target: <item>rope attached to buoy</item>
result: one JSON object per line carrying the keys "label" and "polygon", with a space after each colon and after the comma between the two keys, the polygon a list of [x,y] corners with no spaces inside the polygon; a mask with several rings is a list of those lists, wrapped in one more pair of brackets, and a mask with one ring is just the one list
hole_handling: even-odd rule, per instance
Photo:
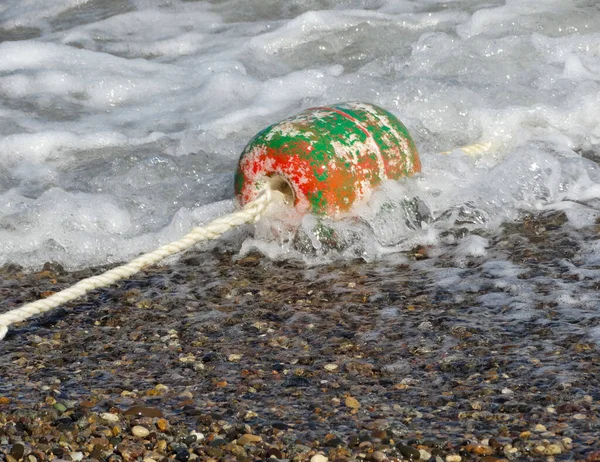
{"label": "rope attached to buoy", "polygon": [[464,146],[460,147],[453,150],[440,152],[440,154],[447,155],[451,153],[456,150],[460,150],[470,156],[474,156],[482,154],[486,152],[491,148],[492,145],[489,141],[484,143],[477,143]]}
{"label": "rope attached to buoy", "polygon": [[242,225],[256,223],[265,213],[268,207],[279,198],[281,194],[266,187],[255,200],[246,204],[243,209],[223,217],[218,218],[206,225],[194,228],[187,234],[179,240],[166,244],[151,252],[141,255],[130,262],[107,271],[102,274],[85,279],[66,289],[52,295],[47,298],[35,301],[0,315],[0,341],[6,336],[9,326],[46,312],[56,307],[83,296],[94,289],[106,287],[118,281],[131,276],[139,271],[144,267],[150,266],[172,255],[186,250],[201,241],[212,240],[232,229]]}

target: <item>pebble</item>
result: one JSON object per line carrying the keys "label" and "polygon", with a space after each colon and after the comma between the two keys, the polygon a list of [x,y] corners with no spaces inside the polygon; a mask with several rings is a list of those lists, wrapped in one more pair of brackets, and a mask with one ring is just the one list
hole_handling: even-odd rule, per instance
{"label": "pebble", "polygon": [[[144,445],[138,442],[132,441],[124,441],[116,447],[116,451],[122,456],[123,460],[128,461],[133,461],[139,458],[141,458],[146,451],[146,449]],[[97,455],[93,457],[90,454],[90,457],[98,459]],[[104,460],[103,456],[102,458],[98,460]]]}
{"label": "pebble", "polygon": [[203,362],[195,362],[193,366],[193,369],[196,371],[200,371],[205,369],[205,366]]}
{"label": "pebble", "polygon": [[345,444],[343,440],[337,437],[333,437],[325,442],[324,445],[326,446],[335,448],[343,446]]}
{"label": "pebble", "polygon": [[160,418],[164,417],[162,411],[159,409],[150,407],[142,406],[133,406],[124,411],[124,415],[129,416],[127,415],[141,417]]}
{"label": "pebble", "polygon": [[217,438],[219,437],[215,438],[211,441],[209,442],[209,446],[214,447],[218,447],[222,446],[226,444],[226,441],[222,438]]}
{"label": "pebble", "polygon": [[419,449],[420,456],[419,458],[424,461],[428,461],[432,456],[432,454],[426,450],[424,449]]}
{"label": "pebble", "polygon": [[242,359],[242,354],[230,354],[228,357],[228,361],[232,362],[236,362]]}
{"label": "pebble", "polygon": [[218,360],[218,355],[214,352],[209,352],[203,356],[201,360],[205,363],[214,361]]}
{"label": "pebble", "polygon": [[433,329],[433,324],[431,323],[432,322],[427,320],[422,322],[416,327],[420,330],[427,331],[429,331]]}
{"label": "pebble", "polygon": [[133,435],[142,438],[144,438],[150,434],[150,432],[147,428],[140,425],[135,425],[137,426],[132,427],[131,432]]}
{"label": "pebble", "polygon": [[199,442],[204,440],[205,439],[205,435],[202,433],[196,431],[192,431],[189,436],[194,436],[195,438],[195,442]]}
{"label": "pebble", "polygon": [[490,455],[493,453],[493,449],[491,447],[487,446],[480,445],[474,444],[470,444],[465,447],[465,450],[470,453],[478,455]]}
{"label": "pebble", "polygon": [[77,462],[83,460],[84,456],[83,452],[79,451],[75,452],[72,452],[71,451],[70,456],[72,460]]}
{"label": "pebble", "polygon": [[53,407],[58,411],[61,413],[64,413],[67,409],[67,407],[62,403],[58,402],[56,403],[55,403]]}
{"label": "pebble", "polygon": [[446,456],[446,462],[461,462],[462,458],[460,455],[456,454],[450,454]]}
{"label": "pebble", "polygon": [[547,429],[544,425],[540,424],[536,424],[534,430],[534,431],[539,432],[543,432],[547,431]]}
{"label": "pebble", "polygon": [[155,386],[155,390],[160,393],[164,393],[168,392],[169,388],[169,387],[163,384],[160,383]]}
{"label": "pebble", "polygon": [[105,412],[100,414],[100,417],[110,423],[115,423],[119,421],[120,419],[118,415],[113,413]]}
{"label": "pebble", "polygon": [[283,386],[287,388],[292,387],[309,387],[311,383],[310,382],[307,378],[303,377],[295,376],[293,376],[289,378],[283,383]]}
{"label": "pebble", "polygon": [[400,444],[399,443],[396,447],[399,451],[401,455],[405,458],[409,460],[418,460],[421,456],[420,451],[415,448],[411,446]]}
{"label": "pebble", "polygon": [[470,402],[470,405],[473,410],[482,410],[483,406],[482,402],[480,401],[472,401],[474,402]]}
{"label": "pebble", "polygon": [[90,458],[93,459],[102,460],[104,459],[103,455],[103,451],[100,445],[96,444],[97,445],[94,445],[93,449],[90,454]]}
{"label": "pebble", "polygon": [[183,448],[184,449],[181,449],[176,452],[175,459],[180,462],[186,462],[188,461],[190,457],[190,453],[187,449]]}
{"label": "pebble", "polygon": [[223,449],[232,454],[239,460],[239,459],[243,459],[247,458],[248,454],[246,450],[241,446],[233,443],[229,443],[224,446],[223,445]]}
{"label": "pebble", "polygon": [[238,438],[237,439],[237,444],[241,446],[243,446],[247,444],[254,444],[258,443],[262,441],[262,437],[261,437],[257,435],[249,434],[245,434]]}
{"label": "pebble", "polygon": [[169,423],[166,419],[162,418],[161,418],[156,421],[156,426],[160,431],[165,432],[169,427]]}
{"label": "pebble", "polygon": [[317,454],[311,457],[310,462],[328,462],[328,458],[322,454]]}
{"label": "pebble", "polygon": [[596,462],[600,461],[600,451],[595,451],[587,455],[586,462]]}
{"label": "pebble", "polygon": [[337,370],[339,366],[337,364],[332,363],[324,365],[324,369],[328,371],[332,371]]}
{"label": "pebble", "polygon": [[273,457],[276,459],[281,459],[283,456],[282,452],[279,449],[275,448],[271,447],[273,448],[269,448],[266,453],[266,458],[268,459],[272,457]]}
{"label": "pebble", "polygon": [[360,408],[360,404],[358,400],[356,398],[349,396],[345,399],[345,405],[350,408],[354,409],[358,409]]}
{"label": "pebble", "polygon": [[557,444],[549,444],[545,449],[544,454],[547,455],[554,455],[561,454],[562,452],[562,448]]}
{"label": "pebble", "polygon": [[389,459],[385,453],[381,451],[374,451],[371,456],[372,460],[376,462],[381,462],[388,461]]}
{"label": "pebble", "polygon": [[197,439],[196,435],[191,434],[187,436],[181,441],[187,446],[189,446],[193,444],[197,441]]}
{"label": "pebble", "polygon": [[279,430],[287,430],[291,427],[284,422],[276,421],[272,423],[272,427]]}
{"label": "pebble", "polygon": [[19,443],[15,443],[12,447],[11,452],[10,450],[10,455],[17,460],[21,459],[23,457],[25,449],[23,444]]}

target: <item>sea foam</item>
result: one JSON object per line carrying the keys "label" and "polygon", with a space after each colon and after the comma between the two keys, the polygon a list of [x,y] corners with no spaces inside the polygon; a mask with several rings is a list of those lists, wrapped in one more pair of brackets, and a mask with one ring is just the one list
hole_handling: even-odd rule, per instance
{"label": "sea foam", "polygon": [[[51,260],[74,269],[125,260],[185,233],[189,228],[234,209],[232,178],[240,151],[257,131],[307,107],[351,100],[369,101],[391,110],[407,125],[422,155],[423,172],[412,179],[386,183],[349,217],[337,222],[307,215],[296,228],[284,220],[268,220],[231,238],[242,253],[257,249],[274,259],[299,258],[310,264],[349,258],[380,259],[424,245],[431,256],[451,254],[459,266],[489,255],[489,243],[505,224],[528,212],[563,211],[575,230],[592,226],[598,217],[600,138],[600,28],[595,5],[556,1],[469,2],[460,0],[447,3],[368,0],[303,2],[289,1],[161,2],[157,0],[106,2],[11,0],[0,5],[0,263],[18,263],[32,270]],[[491,143],[491,150],[472,157],[455,148],[477,142]],[[593,244],[585,243],[587,260],[595,261]]]}

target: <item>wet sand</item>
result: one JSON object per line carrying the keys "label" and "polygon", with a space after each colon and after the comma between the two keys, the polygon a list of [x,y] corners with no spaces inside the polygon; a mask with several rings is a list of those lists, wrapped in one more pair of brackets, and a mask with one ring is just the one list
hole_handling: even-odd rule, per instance
{"label": "wet sand", "polygon": [[[576,330],[547,303],[536,307],[537,321],[519,322],[514,316],[506,320],[506,306],[481,306],[480,292],[454,294],[440,288],[421,264],[428,259],[428,248],[412,249],[407,263],[352,261],[314,267],[292,262],[273,262],[257,254],[240,258],[226,248],[190,251],[175,263],[147,270],[131,279],[12,328],[0,347],[0,457],[8,461],[73,460],[241,460],[319,460],[318,452],[333,460],[573,460],[600,460],[600,358],[597,345]],[[554,212],[505,226],[503,233],[490,240],[489,256],[501,251],[523,270],[522,279],[544,276],[567,284],[570,276],[557,263],[565,259],[577,260],[578,246],[563,216]],[[40,273],[25,273],[15,266],[2,268],[0,290],[4,311],[63,288],[84,277],[100,273],[103,268],[69,273],[49,264]],[[481,261],[473,257],[465,267],[474,274],[481,272]],[[455,264],[441,255],[434,264],[441,269]],[[593,295],[599,282],[591,280],[585,285]],[[589,229],[585,238],[596,239],[597,230]],[[539,284],[540,294],[553,289]]]}

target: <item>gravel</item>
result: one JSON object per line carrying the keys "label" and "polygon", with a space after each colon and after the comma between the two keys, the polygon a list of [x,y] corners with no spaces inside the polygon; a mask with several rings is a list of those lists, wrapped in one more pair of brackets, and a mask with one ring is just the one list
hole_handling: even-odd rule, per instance
{"label": "gravel", "polygon": [[[440,288],[422,262],[428,255],[421,250],[406,255],[420,255],[407,263],[348,261],[314,267],[295,262],[274,262],[254,253],[241,258],[226,248],[192,251],[171,265],[149,269],[129,280],[11,328],[0,348],[0,458],[9,462],[58,460],[155,461],[219,461],[293,460],[297,461],[412,460],[450,461],[469,460],[599,460],[600,358],[597,345],[563,327],[552,314],[552,307],[541,307],[549,323],[507,321],[502,307],[481,306],[473,293],[461,292],[461,301]],[[547,270],[567,255],[575,259],[578,249],[558,245],[567,225],[560,223],[547,234],[532,240],[530,230],[554,217],[540,216],[510,225],[491,241],[490,253],[510,250],[510,258],[529,274]],[[0,270],[3,310],[8,310],[105,269],[99,268],[71,273],[49,263],[41,272],[28,273],[13,265]],[[433,264],[444,269],[454,264],[440,255]],[[479,271],[481,261],[472,259],[470,269]]]}

